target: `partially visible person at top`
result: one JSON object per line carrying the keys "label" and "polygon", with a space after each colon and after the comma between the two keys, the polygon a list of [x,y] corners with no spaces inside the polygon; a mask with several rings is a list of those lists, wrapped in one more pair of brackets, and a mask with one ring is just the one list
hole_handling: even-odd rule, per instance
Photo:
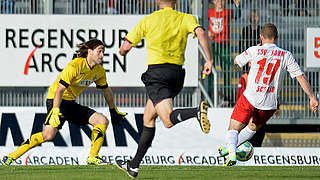
{"label": "partially visible person at top", "polygon": [[[231,61],[230,36],[230,23],[234,20],[240,17],[240,11],[239,6],[240,0],[233,0],[235,5],[234,9],[225,9],[226,4],[226,0],[213,0],[214,8],[209,8],[208,13],[208,19],[209,23],[208,34],[210,41],[212,45],[212,53],[214,57],[214,65],[218,71],[222,71],[222,76],[224,84],[222,94],[223,101],[220,106],[232,105],[234,101],[231,72],[231,65],[232,65]],[[213,75],[210,75],[208,83],[209,89],[209,94],[213,94]]]}
{"label": "partially visible person at top", "polygon": [[118,167],[126,172],[129,176],[133,178],[138,176],[139,168],[142,159],[151,145],[155,134],[155,119],[159,116],[165,127],[170,128],[189,119],[195,119],[199,121],[201,129],[204,133],[208,133],[210,129],[210,123],[207,117],[207,110],[208,106],[205,101],[200,102],[199,107],[189,108],[173,109],[173,98],[177,96],[183,87],[185,75],[185,70],[183,67],[185,59],[185,51],[188,35],[193,33],[193,36],[198,38],[208,60],[204,65],[203,74],[208,75],[211,73],[213,60],[209,40],[204,30],[199,24],[196,18],[192,15],[185,13],[179,12],[174,9],[176,2],[175,0],[156,0],[160,9],[145,17],[129,32],[125,38],[125,42],[120,46],[120,54],[125,55],[145,37],[147,45],[147,62],[148,68],[146,72],[142,74],[141,79],[145,85],[148,96],[148,98],[143,117],[144,125],[143,131],[139,141],[137,151],[133,159],[129,161],[117,160],[116,163]]}
{"label": "partially visible person at top", "polygon": [[[120,5],[118,4],[123,1],[118,2],[115,0],[108,0],[107,4],[107,8],[106,11],[107,9],[107,14],[117,14],[118,12],[116,7]],[[119,9],[121,8],[120,6]]]}
{"label": "partially visible person at top", "polygon": [[230,44],[230,25],[231,21],[240,17],[240,11],[239,6],[240,0],[232,0],[234,1],[235,9],[237,10],[231,9],[225,9],[226,4],[226,0],[213,0],[214,8],[210,8],[208,11],[209,25],[208,35],[211,42],[219,43]]}
{"label": "partially visible person at top", "polygon": [[242,31],[239,43],[239,51],[240,53],[244,51],[250,47],[253,46],[260,44],[261,44],[260,39],[259,37],[261,28],[260,23],[260,14],[258,10],[256,9],[251,9],[249,12],[249,18],[248,16],[249,21],[249,25],[244,27],[242,30]]}
{"label": "partially visible person at top", "polygon": [[261,126],[267,122],[273,115],[276,111],[278,103],[277,99],[281,88],[281,83],[284,76],[285,70],[287,70],[292,78],[296,78],[303,90],[308,96],[311,109],[315,113],[318,109],[318,102],[305,75],[293,57],[292,53],[277,46],[276,43],[278,39],[278,32],[276,26],[273,24],[266,24],[262,27],[260,37],[262,42],[262,46],[252,46],[235,58],[234,63],[239,65],[241,67],[250,62],[251,66],[248,76],[247,85],[246,89],[238,100],[231,116],[229,126],[226,137],[226,147],[219,147],[219,155],[223,157],[228,157],[222,166],[231,166],[235,165],[237,161],[236,156],[236,147],[251,138]]}
{"label": "partially visible person at top", "polygon": [[105,70],[101,65],[104,55],[104,50],[105,50],[103,42],[97,39],[92,39],[88,41],[77,45],[80,49],[76,52],[78,57],[72,60],[62,71],[49,89],[46,102],[47,112],[47,117],[44,123],[44,127],[42,131],[31,135],[31,137],[23,142],[15,151],[4,157],[0,160],[0,165],[7,166],[20,157],[29,150],[47,141],[52,140],[67,120],[68,121],[79,126],[83,126],[89,124],[93,126],[91,137],[91,146],[90,153],[87,159],[87,165],[108,165],[110,164],[97,155],[103,143],[105,134],[109,121],[104,115],[86,106],[81,105],[76,102],[76,99],[90,84],[95,83],[97,88],[101,89],[104,97],[109,107],[112,122],[117,123],[121,121],[126,114],[118,111],[114,103],[112,91],[108,85]]}

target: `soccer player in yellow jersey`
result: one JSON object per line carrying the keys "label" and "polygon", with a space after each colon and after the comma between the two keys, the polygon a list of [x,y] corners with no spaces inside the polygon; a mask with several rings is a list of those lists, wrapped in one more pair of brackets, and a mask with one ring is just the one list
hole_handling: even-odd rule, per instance
{"label": "soccer player in yellow jersey", "polygon": [[72,60],[63,70],[55,81],[50,87],[48,92],[46,104],[48,112],[44,127],[42,132],[35,133],[13,152],[4,157],[0,161],[0,165],[6,166],[11,164],[15,160],[32,148],[46,141],[52,140],[55,136],[59,129],[61,129],[66,120],[80,126],[91,124],[93,127],[91,138],[92,140],[90,154],[87,159],[87,164],[94,165],[106,165],[110,164],[97,155],[103,143],[105,132],[109,123],[108,119],[102,114],[88,107],[77,104],[76,99],[81,93],[85,89],[91,84],[95,83],[97,88],[101,89],[110,111],[112,121],[119,122],[126,114],[118,111],[114,103],[111,89],[108,87],[105,70],[101,65],[104,54],[104,45],[102,41],[96,39],[92,39],[84,43],[78,44],[79,49],[77,52],[78,57]]}
{"label": "soccer player in yellow jersey", "polygon": [[140,138],[137,151],[133,159],[130,161],[117,160],[116,165],[127,173],[132,178],[137,177],[140,163],[151,144],[155,134],[155,119],[159,116],[166,128],[170,128],[179,123],[191,118],[197,118],[204,133],[208,133],[210,129],[210,124],[207,118],[207,110],[208,106],[206,102],[202,101],[199,107],[191,108],[177,109],[173,110],[172,99],[179,93],[183,87],[185,72],[183,67],[185,59],[184,55],[187,41],[188,34],[192,34],[198,38],[208,60],[205,64],[203,74],[208,75],[211,73],[212,69],[213,58],[211,53],[211,49],[207,35],[194,16],[174,10],[176,0],[157,0],[160,9],[145,17],[126,35],[125,41],[120,48],[120,54],[125,55],[145,37],[147,45],[147,50],[148,58],[147,60],[148,70],[142,74],[141,78],[146,87],[147,93],[149,98],[146,105],[143,118],[144,122],[144,126],[142,134]]}

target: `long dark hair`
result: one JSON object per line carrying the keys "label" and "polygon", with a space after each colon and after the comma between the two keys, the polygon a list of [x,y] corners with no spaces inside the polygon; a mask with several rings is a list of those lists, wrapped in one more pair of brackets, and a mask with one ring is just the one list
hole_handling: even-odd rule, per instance
{"label": "long dark hair", "polygon": [[101,45],[105,46],[103,42],[102,41],[95,38],[94,39],[90,39],[89,41],[75,45],[79,48],[76,52],[77,56],[77,57],[81,57],[86,58],[88,54],[88,49],[94,50],[97,47]]}

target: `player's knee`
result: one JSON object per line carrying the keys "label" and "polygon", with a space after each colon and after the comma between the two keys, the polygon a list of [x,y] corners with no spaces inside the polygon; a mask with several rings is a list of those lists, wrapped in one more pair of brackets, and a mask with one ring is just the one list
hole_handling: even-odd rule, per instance
{"label": "player's knee", "polygon": [[164,114],[163,116],[163,114],[159,116],[161,120],[166,128],[170,128],[174,126],[174,125],[171,120],[170,117],[170,113],[166,114]]}
{"label": "player's knee", "polygon": [[92,123],[94,125],[100,124],[108,126],[109,122],[109,119],[108,121],[107,117],[100,113],[99,113],[94,117],[94,121],[93,119]]}
{"label": "player's knee", "polygon": [[109,122],[109,121],[106,116],[105,116],[101,114],[101,116],[98,121],[100,121],[97,123],[102,124],[108,126]]}
{"label": "player's knee", "polygon": [[251,121],[248,125],[249,129],[253,131],[257,131],[258,128],[259,130],[259,125],[258,127],[255,123],[251,123]]}
{"label": "player's knee", "polygon": [[58,131],[58,129],[56,128],[54,128],[48,125],[46,125],[43,130],[42,132],[42,136],[44,141],[48,141],[53,140],[53,139]]}
{"label": "player's knee", "polygon": [[54,139],[55,135],[56,134],[52,134],[46,133],[48,134],[43,134],[43,140],[46,141],[50,141]]}
{"label": "player's knee", "polygon": [[167,128],[170,128],[174,126],[174,125],[170,120],[168,121],[162,121],[164,122],[164,126]]}

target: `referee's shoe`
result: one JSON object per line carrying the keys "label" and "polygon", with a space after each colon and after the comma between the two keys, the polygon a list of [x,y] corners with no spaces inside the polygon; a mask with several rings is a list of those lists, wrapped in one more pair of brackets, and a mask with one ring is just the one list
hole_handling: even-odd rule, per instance
{"label": "referee's shoe", "polygon": [[210,128],[210,123],[207,117],[207,115],[208,103],[205,101],[201,101],[200,105],[199,105],[197,114],[197,118],[200,124],[200,126],[203,132],[207,134],[208,132],[209,134]]}
{"label": "referee's shoe", "polygon": [[139,168],[134,168],[130,167],[130,166],[129,162],[131,161],[116,160],[116,166],[120,169],[126,172],[127,172],[128,176],[132,178],[134,178],[138,176]]}

